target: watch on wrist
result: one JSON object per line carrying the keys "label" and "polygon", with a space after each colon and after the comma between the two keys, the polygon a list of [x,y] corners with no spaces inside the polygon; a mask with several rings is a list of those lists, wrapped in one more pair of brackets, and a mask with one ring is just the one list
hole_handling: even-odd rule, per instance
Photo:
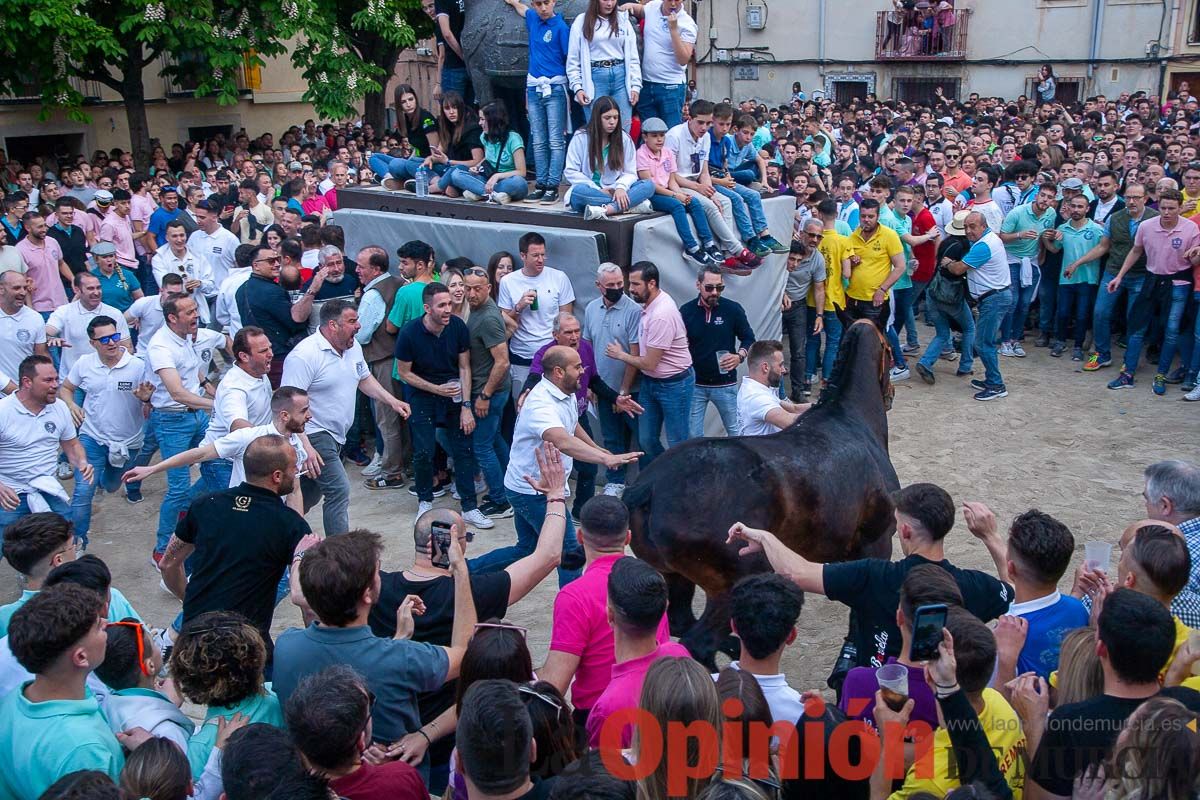
{"label": "watch on wrist", "polygon": [[461,400],[461,407],[466,410],[470,410],[472,405],[471,401],[467,399]]}

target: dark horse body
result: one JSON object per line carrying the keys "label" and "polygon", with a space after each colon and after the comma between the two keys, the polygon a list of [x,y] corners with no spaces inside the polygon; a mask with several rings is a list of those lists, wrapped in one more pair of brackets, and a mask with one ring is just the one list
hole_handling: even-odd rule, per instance
{"label": "dark horse body", "polygon": [[[762,554],[740,559],[737,545],[726,545],[728,528],[736,521],[774,532],[790,549],[821,563],[867,557],[890,558],[894,519],[890,493],[900,487],[888,454],[886,409],[890,406],[890,352],[874,325],[862,321],[846,329],[832,377],[818,404],[787,429],[769,436],[695,439],[670,449],[652,463],[623,495],[631,513],[632,546],[635,554],[663,573],[670,587],[670,627],[698,660],[712,667],[716,650],[729,647],[729,589],[742,577],[771,570]],[[697,585],[704,590],[708,598],[703,616],[697,621],[690,606]]]}

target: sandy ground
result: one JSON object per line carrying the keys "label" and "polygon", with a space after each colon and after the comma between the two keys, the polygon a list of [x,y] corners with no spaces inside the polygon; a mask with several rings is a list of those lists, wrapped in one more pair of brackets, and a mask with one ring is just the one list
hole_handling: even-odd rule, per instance
{"label": "sandy ground", "polygon": [[[1006,526],[1016,514],[1035,506],[1064,520],[1075,533],[1079,559],[1087,538],[1117,539],[1124,525],[1143,516],[1141,472],[1148,463],[1167,458],[1200,459],[1200,404],[1185,404],[1176,385],[1161,399],[1151,393],[1145,367],[1136,389],[1114,392],[1103,388],[1115,371],[1086,374],[1067,358],[1051,359],[1047,350],[1031,348],[1029,358],[1001,360],[1010,397],[993,403],[974,402],[965,380],[953,377],[954,364],[939,362],[937,385],[928,387],[916,377],[898,385],[890,418],[893,461],[902,484],[927,480],[944,486],[958,502],[967,499],[988,502]],[[132,507],[119,496],[104,496],[97,504],[89,551],[105,559],[114,573],[114,582],[152,625],[163,626],[176,615],[180,604],[162,589],[148,560],[164,479],[152,478],[144,487],[146,502]],[[784,668],[793,686],[822,688],[846,627],[846,608],[810,594],[801,617],[799,637],[784,657]],[[350,466],[353,481],[352,524],[377,530],[385,536],[384,569],[394,570],[412,564],[411,527],[417,501],[404,490],[380,492],[362,488],[358,467]],[[557,585],[553,575],[510,611],[509,619],[529,627],[529,643],[537,665],[548,649],[551,606]],[[949,557],[960,565],[990,570],[992,566],[985,550],[967,532],[961,520],[946,540]],[[474,555],[515,541],[511,520],[501,520],[493,530],[480,532],[469,553]],[[6,562],[0,568],[0,603],[16,598],[20,589],[17,576]],[[285,602],[275,615],[275,633],[301,622],[297,610]],[[309,523],[320,527],[319,509],[309,513]],[[923,344],[933,334],[922,326]],[[437,504],[454,503],[448,496]]]}

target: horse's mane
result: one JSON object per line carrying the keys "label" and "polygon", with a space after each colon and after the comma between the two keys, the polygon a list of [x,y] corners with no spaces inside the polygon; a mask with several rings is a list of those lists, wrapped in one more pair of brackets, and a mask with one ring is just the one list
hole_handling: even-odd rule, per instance
{"label": "horse's mane", "polygon": [[[847,384],[852,374],[860,341],[865,334],[856,332],[861,328],[865,330],[865,326],[853,324],[846,329],[842,338],[830,378],[822,391],[814,410],[840,403]],[[867,333],[874,333],[868,329]]]}

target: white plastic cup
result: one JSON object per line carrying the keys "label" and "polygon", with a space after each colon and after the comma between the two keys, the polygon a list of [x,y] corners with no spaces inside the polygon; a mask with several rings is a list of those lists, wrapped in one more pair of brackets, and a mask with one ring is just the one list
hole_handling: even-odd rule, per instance
{"label": "white plastic cup", "polygon": [[895,711],[901,710],[909,697],[909,675],[908,668],[902,664],[895,663],[882,666],[876,670],[876,678],[885,702]]}
{"label": "white plastic cup", "polygon": [[448,382],[448,384],[453,386],[456,390],[456,394],[451,398],[453,403],[461,403],[463,398],[461,388],[461,382],[458,380],[453,380]]}
{"label": "white plastic cup", "polygon": [[720,350],[715,353],[716,357],[718,369],[720,372],[724,373],[727,371],[721,366],[721,362],[725,357],[731,355],[730,351]]}
{"label": "white plastic cup", "polygon": [[1093,540],[1085,543],[1085,563],[1088,568],[1107,574],[1109,567],[1113,547],[1111,542]]}

